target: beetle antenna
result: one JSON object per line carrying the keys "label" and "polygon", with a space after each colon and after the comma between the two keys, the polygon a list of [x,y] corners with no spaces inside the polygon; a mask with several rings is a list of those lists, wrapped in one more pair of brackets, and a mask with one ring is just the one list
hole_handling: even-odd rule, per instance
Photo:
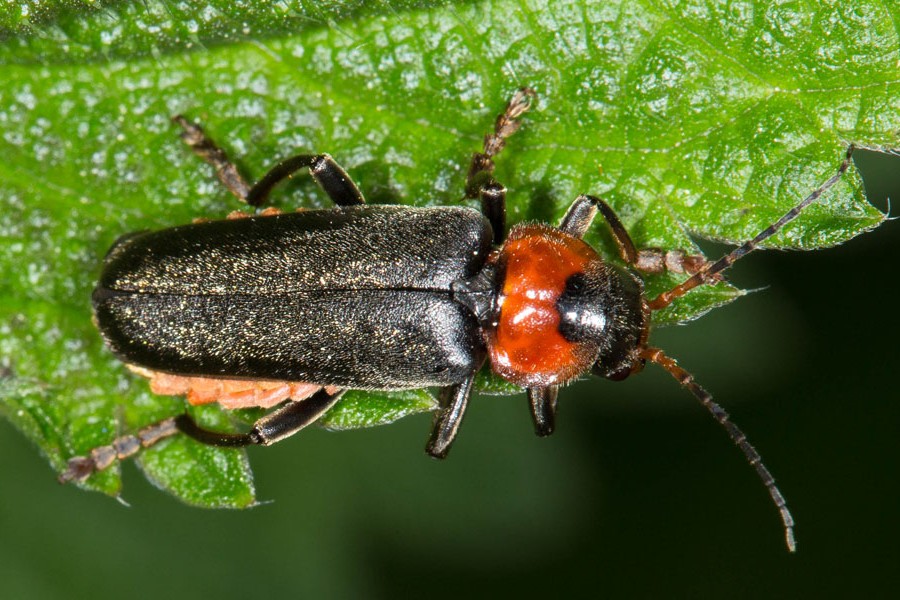
{"label": "beetle antenna", "polygon": [[683,387],[687,388],[725,429],[732,440],[743,453],[750,464],[756,471],[769,493],[783,521],[787,548],[792,553],[796,551],[796,541],[794,535],[794,520],[787,506],[784,498],[770,472],[763,463],[760,455],[747,439],[745,434],[731,421],[728,413],[718,404],[714,402],[711,395],[695,382],[694,377],[660,349],[648,347],[641,352],[640,358],[658,364],[677,380]]}
{"label": "beetle antenna", "polygon": [[855,147],[852,143],[847,149],[845,157],[840,166],[837,173],[830,178],[801,202],[786,213],[777,221],[765,229],[754,237],[715,262],[702,269],[691,277],[669,290],[660,294],[648,304],[651,310],[660,310],[695,287],[708,283],[717,282],[715,275],[729,268],[738,260],[755,249],[762,242],[773,235],[785,225],[797,217],[806,207],[814,202],[836,183],[840,180],[851,164],[851,157]]}

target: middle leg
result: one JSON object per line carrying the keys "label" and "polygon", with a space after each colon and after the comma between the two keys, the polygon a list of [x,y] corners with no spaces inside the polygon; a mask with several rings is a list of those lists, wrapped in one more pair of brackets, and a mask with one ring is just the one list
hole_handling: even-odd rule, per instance
{"label": "middle leg", "polygon": [[192,150],[215,169],[217,178],[240,200],[254,207],[260,206],[267,198],[272,189],[280,182],[290,177],[301,168],[308,168],[312,177],[336,205],[341,206],[364,204],[365,200],[358,188],[346,172],[328,154],[310,155],[298,155],[287,159],[274,166],[255,185],[250,186],[240,174],[235,164],[228,159],[227,155],[203,130],[199,125],[191,122],[181,115],[176,115],[171,119],[182,128],[181,137]]}

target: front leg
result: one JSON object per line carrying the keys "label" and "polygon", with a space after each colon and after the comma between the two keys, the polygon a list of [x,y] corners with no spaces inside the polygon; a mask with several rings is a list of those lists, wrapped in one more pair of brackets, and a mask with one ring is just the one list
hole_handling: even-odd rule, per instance
{"label": "front leg", "polygon": [[495,166],[493,159],[505,146],[505,140],[519,129],[521,122],[516,120],[529,109],[531,102],[536,95],[533,89],[522,88],[516,92],[504,111],[497,117],[493,133],[485,136],[483,152],[475,153],[472,158],[467,178],[466,191],[466,198],[480,198],[482,211],[491,224],[494,232],[494,244],[501,244],[506,237],[506,188],[494,179],[493,173]]}
{"label": "front leg", "polygon": [[[711,262],[701,255],[691,255],[681,250],[665,250],[658,248],[649,248],[638,250],[621,222],[611,207],[602,199],[588,195],[581,195],[571,205],[558,227],[563,231],[580,239],[586,233],[598,212],[605,218],[616,243],[623,261],[635,269],[649,273],[671,272],[692,275],[706,268]],[[709,280],[722,280],[718,274]]]}
{"label": "front leg", "polygon": [[[682,250],[664,250],[660,248],[646,248],[640,250],[634,266],[638,270],[649,273],[657,273],[668,272],[682,274],[693,275],[706,269],[713,262],[700,255],[691,255]],[[722,274],[716,273],[707,278],[707,282],[723,281]]]}

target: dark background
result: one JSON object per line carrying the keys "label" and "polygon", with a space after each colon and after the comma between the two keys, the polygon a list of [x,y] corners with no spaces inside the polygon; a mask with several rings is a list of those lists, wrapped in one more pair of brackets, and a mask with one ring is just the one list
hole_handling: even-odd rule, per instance
{"label": "dark background", "polygon": [[[190,509],[151,487],[130,463],[125,468],[125,504],[60,484],[36,450],[6,423],[0,424],[0,455],[6,472],[0,502],[0,584],[4,598],[221,597],[348,597],[536,595],[588,593],[610,597],[774,598],[883,597],[897,593],[900,565],[897,468],[900,461],[900,394],[895,390],[900,357],[894,271],[900,251],[900,224],[891,222],[838,248],[810,253],[758,252],[731,271],[731,279],[745,288],[765,288],[686,326],[657,330],[652,340],[674,356],[731,412],[776,476],[797,520],[798,554],[785,551],[780,520],[761,483],[718,425],[667,375],[653,367],[623,383],[584,381],[564,390],[556,435],[544,440],[534,437],[524,397],[476,397],[450,459],[440,464],[422,453],[431,417],[413,417],[388,427],[340,434],[313,429],[272,448],[250,450],[263,506],[239,512]],[[887,196],[900,199],[900,158],[858,153],[872,201],[884,210]]]}

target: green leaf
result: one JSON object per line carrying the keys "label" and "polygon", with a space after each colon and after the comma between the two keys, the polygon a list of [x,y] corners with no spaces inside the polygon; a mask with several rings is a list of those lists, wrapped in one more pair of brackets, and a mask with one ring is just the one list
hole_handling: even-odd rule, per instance
{"label": "green leaf", "polygon": [[[180,398],[153,396],[104,349],[91,323],[90,296],[105,250],[123,233],[224,216],[237,204],[178,139],[169,117],[180,112],[200,121],[253,180],[277,160],[298,152],[327,151],[348,169],[372,203],[459,204],[469,158],[516,87],[536,88],[540,99],[498,159],[497,178],[509,187],[509,221],[557,220],[580,192],[601,195],[611,203],[638,246],[698,251],[690,236],[736,243],[759,232],[835,173],[849,142],[875,150],[896,146],[900,121],[897,5],[880,1],[768,3],[715,0],[675,2],[390,2],[168,3],[154,2],[6,2],[0,13],[0,409],[60,470],[67,458],[184,408]],[[142,465],[153,480],[190,504],[245,507],[255,499],[244,453],[200,447],[176,438],[142,455]],[[884,217],[865,201],[858,173],[850,173],[766,246],[809,249],[841,243],[879,224]],[[413,394],[404,405],[383,395],[351,395],[324,420],[332,428],[364,427],[433,406],[431,398]],[[725,284],[697,289],[653,318],[657,325],[689,320],[743,293]],[[284,208],[328,206],[314,185],[299,178],[274,194],[273,203]],[[115,495],[120,486],[116,468],[90,478],[84,486]],[[598,223],[587,239],[612,260],[619,260],[606,229]],[[647,277],[648,296],[672,287],[680,276]],[[202,412],[224,428],[231,421],[215,410]],[[488,391],[504,391],[489,379],[483,385]]]}
{"label": "green leaf", "polygon": [[[181,435],[164,442],[164,446],[151,448],[139,454],[137,460],[148,479],[158,487],[167,490],[189,505],[212,508],[245,508],[256,504],[253,481],[245,450],[233,450],[224,452],[219,448],[198,444]],[[231,426],[228,416],[212,405],[192,410],[192,416],[203,426],[213,430],[227,430]]]}

